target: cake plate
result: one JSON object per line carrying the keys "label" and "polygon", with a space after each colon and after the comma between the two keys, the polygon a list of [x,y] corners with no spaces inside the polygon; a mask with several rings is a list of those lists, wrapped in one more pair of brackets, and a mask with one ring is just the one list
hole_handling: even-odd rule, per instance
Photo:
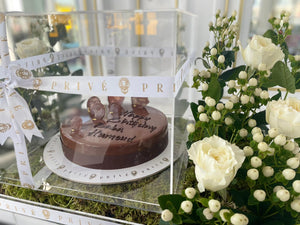
{"label": "cake plate", "polygon": [[[50,139],[44,149],[43,157],[46,165],[51,171],[61,177],[71,181],[87,184],[113,184],[124,183],[138,180],[155,174],[165,169],[170,165],[170,142],[163,152],[156,157],[151,160],[141,164],[135,166],[119,169],[106,170],[100,169],[93,169],[81,166],[74,163],[67,159],[64,155],[60,138],[60,134],[58,133]],[[169,136],[170,134],[170,127],[169,129]]]}

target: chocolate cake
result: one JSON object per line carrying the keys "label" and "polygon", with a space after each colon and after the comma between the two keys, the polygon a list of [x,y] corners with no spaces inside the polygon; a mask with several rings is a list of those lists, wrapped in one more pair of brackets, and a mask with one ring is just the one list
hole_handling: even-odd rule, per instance
{"label": "chocolate cake", "polygon": [[149,102],[147,98],[132,98],[132,105],[123,105],[124,97],[108,97],[109,105],[105,106],[101,103],[100,99],[94,96],[89,99],[87,103],[87,107],[91,120],[83,123],[81,117],[77,116],[73,117],[68,123],[62,124],[60,130],[61,138],[64,154],[70,161],[85,167],[99,169],[119,169],[138,165],[154,158],[160,154],[166,147],[168,143],[168,124],[166,116],[160,111],[152,107],[146,106]]}

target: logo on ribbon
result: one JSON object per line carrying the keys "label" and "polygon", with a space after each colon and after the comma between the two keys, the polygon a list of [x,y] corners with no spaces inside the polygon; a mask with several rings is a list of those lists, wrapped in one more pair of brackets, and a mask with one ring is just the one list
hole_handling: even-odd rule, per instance
{"label": "logo on ribbon", "polygon": [[128,92],[129,86],[130,88],[130,83],[128,79],[126,78],[121,78],[119,81],[119,86],[121,90],[121,91],[123,94],[127,94]]}
{"label": "logo on ribbon", "polygon": [[35,126],[33,121],[29,120],[25,120],[22,124],[22,128],[28,130],[30,130],[34,129]]}
{"label": "logo on ribbon", "polygon": [[21,78],[23,79],[27,79],[31,78],[32,74],[31,72],[22,68],[20,68],[16,70],[16,75]]}
{"label": "logo on ribbon", "polygon": [[11,127],[12,126],[8,123],[0,123],[0,132],[3,133],[7,132]]}

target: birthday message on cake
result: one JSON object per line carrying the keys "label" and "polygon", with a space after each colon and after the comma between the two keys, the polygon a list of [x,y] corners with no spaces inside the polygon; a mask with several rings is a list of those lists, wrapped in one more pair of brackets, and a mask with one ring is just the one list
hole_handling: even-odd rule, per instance
{"label": "birthday message on cake", "polygon": [[87,136],[99,137],[100,138],[111,140],[120,141],[124,141],[130,143],[131,143],[136,139],[136,135],[130,137],[123,133],[127,133],[128,129],[135,129],[137,134],[141,131],[137,128],[140,128],[144,130],[148,130],[150,134],[151,133],[157,129],[157,127],[149,124],[151,117],[147,116],[139,115],[131,111],[125,111],[121,118],[117,121],[110,121],[106,124],[103,124],[96,127],[93,131],[89,132]]}

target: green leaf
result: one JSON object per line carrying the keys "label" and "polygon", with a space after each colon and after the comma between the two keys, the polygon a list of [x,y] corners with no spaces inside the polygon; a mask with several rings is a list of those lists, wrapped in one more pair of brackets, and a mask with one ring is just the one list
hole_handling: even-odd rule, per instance
{"label": "green leaf", "polygon": [[264,37],[269,38],[270,38],[275,45],[279,44],[278,43],[278,37],[277,33],[273,30],[269,29],[271,30],[267,30],[263,35]]}
{"label": "green leaf", "polygon": [[286,43],[287,42],[283,42],[280,46],[285,56],[284,59],[286,63],[289,55],[289,51],[288,46]]}
{"label": "green leaf", "polygon": [[248,200],[248,205],[258,205],[259,203],[260,202],[256,199],[255,198],[252,193],[251,195],[250,193]]}
{"label": "green leaf", "polygon": [[300,72],[297,72],[295,75],[296,89],[300,89]]}
{"label": "green leaf", "polygon": [[280,89],[278,89],[278,93],[271,98],[271,100],[275,100],[276,101],[281,98],[281,93]]}
{"label": "green leaf", "polygon": [[197,121],[199,120],[199,119],[197,115],[198,115],[198,105],[196,103],[192,102],[190,105],[190,106],[193,116],[196,122]]}
{"label": "green leaf", "polygon": [[264,111],[260,111],[260,112],[254,114],[254,115],[251,117],[257,121],[257,124],[264,125],[262,124],[267,124],[266,120],[265,111],[264,109]]}
{"label": "green leaf", "polygon": [[215,99],[217,103],[218,102],[221,98],[223,94],[223,88],[222,88],[220,83],[217,77],[212,77],[210,82],[209,85],[207,92],[206,91],[207,96],[209,96]]}
{"label": "green leaf", "polygon": [[241,66],[236,67],[232,69],[226,71],[219,76],[219,79],[221,79],[225,81],[233,80],[237,78],[239,73],[242,71],[245,71],[246,66],[245,65],[241,65]]}
{"label": "green leaf", "polygon": [[295,93],[296,88],[295,85],[295,79],[293,75],[291,73],[288,68],[282,61],[277,61],[271,70],[271,75],[270,75],[268,83],[264,84],[264,87],[268,87],[279,86],[286,88],[288,92],[293,93]]}
{"label": "green leaf", "polygon": [[209,199],[205,198],[200,198],[200,199],[196,201],[200,202],[204,207],[208,207],[208,203]]}
{"label": "green leaf", "polygon": [[235,52],[233,51],[224,51],[223,50],[222,55],[224,55],[225,59],[224,66],[225,64],[225,68],[233,66],[232,65],[232,64],[235,60]]}
{"label": "green leaf", "polygon": [[176,210],[177,211],[179,210],[181,203],[181,202],[185,200],[186,199],[182,196],[178,194],[171,194],[169,195],[162,195],[158,197],[158,201],[160,206],[163,210],[165,209],[169,209],[168,204],[172,204]]}

